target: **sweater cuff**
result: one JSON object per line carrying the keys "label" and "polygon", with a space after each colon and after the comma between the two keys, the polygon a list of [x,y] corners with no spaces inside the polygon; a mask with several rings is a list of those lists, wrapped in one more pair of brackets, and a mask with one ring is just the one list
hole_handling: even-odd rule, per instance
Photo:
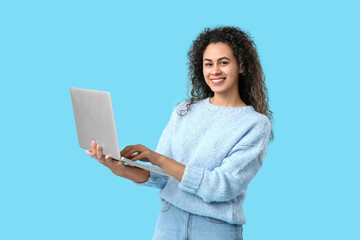
{"label": "sweater cuff", "polygon": [[202,181],[204,173],[204,170],[193,166],[186,166],[185,169],[182,179],[179,185],[180,188],[185,191],[195,194],[197,190],[198,190]]}
{"label": "sweater cuff", "polygon": [[153,186],[157,184],[159,179],[161,175],[159,174],[153,173],[155,172],[150,171],[150,175],[147,181],[142,183],[133,182],[136,184],[142,186]]}

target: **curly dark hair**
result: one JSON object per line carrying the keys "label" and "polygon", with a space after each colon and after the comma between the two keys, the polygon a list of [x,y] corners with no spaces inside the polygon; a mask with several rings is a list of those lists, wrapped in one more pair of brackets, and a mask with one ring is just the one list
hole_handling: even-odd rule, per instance
{"label": "curly dark hair", "polygon": [[[186,111],[184,115],[189,111],[191,104],[215,95],[214,93],[206,83],[203,74],[203,54],[207,46],[211,43],[216,43],[220,42],[225,43],[230,46],[237,61],[243,71],[239,75],[239,80],[238,89],[242,100],[248,105],[252,106],[256,111],[267,116],[272,123],[273,117],[268,105],[268,92],[265,83],[265,78],[256,49],[256,45],[248,33],[246,33],[237,27],[225,27],[218,27],[213,29],[207,28],[195,39],[187,55],[189,60],[188,62],[189,72],[188,74],[189,80],[187,84],[187,89],[191,96],[187,95],[188,98],[186,106]],[[274,137],[273,131],[271,131],[270,142]]]}

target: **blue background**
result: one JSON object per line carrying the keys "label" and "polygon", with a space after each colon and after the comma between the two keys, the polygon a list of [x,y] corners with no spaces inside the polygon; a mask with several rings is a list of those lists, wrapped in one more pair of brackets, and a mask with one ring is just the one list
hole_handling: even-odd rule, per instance
{"label": "blue background", "polygon": [[249,186],[244,208],[247,223],[244,227],[244,239],[353,239],[358,236],[359,196],[359,92],[359,5],[354,1],[185,1],[178,2],[159,1],[0,1],[0,55],[1,107],[0,142],[1,146],[0,185],[0,239],[151,239],[160,207],[157,189],[138,186],[128,180],[117,177],[79,148],[68,87],[76,87],[111,91],[120,148],[139,143],[155,150],[160,134],[167,123],[175,104],[186,99],[187,63],[186,54],[193,40],[204,28],[222,25],[236,25],[249,32],[256,43],[266,76],[271,109],[274,113],[273,128],[275,135],[262,168]]}

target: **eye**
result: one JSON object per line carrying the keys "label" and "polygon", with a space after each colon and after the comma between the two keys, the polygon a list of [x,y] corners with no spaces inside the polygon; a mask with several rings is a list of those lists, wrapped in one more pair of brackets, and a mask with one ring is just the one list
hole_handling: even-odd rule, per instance
{"label": "eye", "polygon": [[212,66],[212,63],[205,63],[205,66],[209,67]]}
{"label": "eye", "polygon": [[222,64],[220,65],[227,65],[229,63],[225,61],[220,63]]}

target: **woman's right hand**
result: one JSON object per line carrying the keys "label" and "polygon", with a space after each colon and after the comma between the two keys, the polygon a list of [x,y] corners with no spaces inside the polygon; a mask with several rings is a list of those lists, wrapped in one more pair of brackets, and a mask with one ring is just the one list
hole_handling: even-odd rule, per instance
{"label": "woman's right hand", "polygon": [[121,161],[119,161],[115,160],[108,156],[109,155],[104,156],[102,152],[101,146],[96,144],[93,140],[91,144],[92,151],[86,150],[86,153],[110,169],[114,174],[122,177],[126,177],[125,174],[128,167]]}

